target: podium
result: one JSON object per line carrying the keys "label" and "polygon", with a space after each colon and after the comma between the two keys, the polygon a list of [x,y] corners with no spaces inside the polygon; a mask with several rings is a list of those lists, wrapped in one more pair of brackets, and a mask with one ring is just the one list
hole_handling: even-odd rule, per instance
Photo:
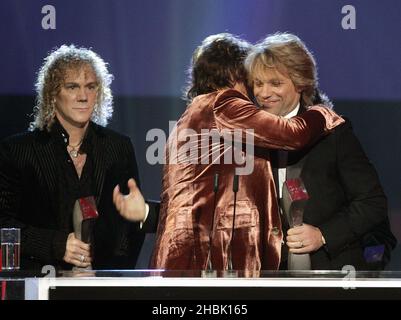
{"label": "podium", "polygon": [[47,277],[22,272],[12,273],[0,272],[0,279],[2,284],[7,283],[7,291],[14,287],[14,296],[18,299],[15,290],[20,290],[19,299],[34,300],[57,300],[64,299],[84,300],[88,299],[103,300],[172,300],[194,300],[198,301],[205,300],[259,301],[266,300],[331,300],[335,299],[348,300],[370,299],[381,300],[401,300],[401,272],[383,271],[379,272],[373,271],[263,271],[251,273],[238,271],[227,276],[224,272],[217,271],[207,275],[199,271],[179,271],[143,270],[123,271],[119,270],[97,271],[90,270],[79,272],[62,272],[53,277]]}

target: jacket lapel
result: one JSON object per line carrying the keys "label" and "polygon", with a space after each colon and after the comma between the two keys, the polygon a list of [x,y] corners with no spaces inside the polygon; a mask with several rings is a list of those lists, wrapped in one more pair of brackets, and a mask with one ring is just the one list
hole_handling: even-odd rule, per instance
{"label": "jacket lapel", "polygon": [[36,154],[36,158],[38,162],[43,179],[45,181],[49,191],[56,190],[57,186],[57,169],[56,164],[57,164],[54,151],[53,141],[43,132],[38,133],[39,137],[37,141],[39,143],[34,143],[33,146],[34,151]]}
{"label": "jacket lapel", "polygon": [[95,124],[93,126],[93,137],[91,140],[93,148],[92,150],[93,168],[93,180],[94,188],[96,203],[98,206],[101,194],[103,190],[104,182],[105,178],[106,170],[109,166],[109,157],[106,156],[108,152],[104,137],[99,131]]}
{"label": "jacket lapel", "polygon": [[[302,171],[303,166],[309,149],[307,146],[306,148],[296,151],[288,152],[287,164],[286,171],[286,179],[292,179],[301,177]],[[299,115],[306,111],[306,109],[302,106],[301,106],[298,111],[297,115]]]}
{"label": "jacket lapel", "polygon": [[38,139],[35,139],[35,143],[33,145],[33,150],[36,155],[36,158],[38,162],[38,172],[40,179],[43,183],[44,191],[43,189],[43,194],[51,209],[51,212],[56,213],[56,219],[59,225],[63,225],[63,217],[59,215],[60,211],[58,205],[59,180],[60,178],[58,172],[56,156],[54,150],[54,141],[50,137],[47,132],[39,132],[38,135],[39,135]]}

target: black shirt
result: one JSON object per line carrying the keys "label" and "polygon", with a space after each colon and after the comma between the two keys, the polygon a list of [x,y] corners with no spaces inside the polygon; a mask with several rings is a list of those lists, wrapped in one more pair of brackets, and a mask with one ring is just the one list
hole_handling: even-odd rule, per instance
{"label": "black shirt", "polygon": [[82,170],[81,177],[79,177],[71,157],[67,150],[69,142],[69,135],[56,118],[56,120],[52,127],[50,133],[53,140],[56,160],[59,164],[57,170],[59,178],[58,180],[58,200],[60,220],[62,223],[60,227],[67,232],[73,232],[73,211],[75,202],[80,198],[91,196],[98,196],[94,194],[93,175],[92,148],[91,142],[93,135],[91,125],[89,124],[82,143],[79,149],[79,153],[87,153],[86,161]]}

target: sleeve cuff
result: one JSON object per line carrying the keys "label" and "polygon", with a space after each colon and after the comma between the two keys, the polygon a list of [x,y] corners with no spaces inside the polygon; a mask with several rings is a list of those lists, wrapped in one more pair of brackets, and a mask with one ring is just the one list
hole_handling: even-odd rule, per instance
{"label": "sleeve cuff", "polygon": [[149,213],[149,206],[146,202],[145,204],[145,216],[143,220],[143,221],[140,222],[140,229],[142,229],[144,223],[145,223]]}
{"label": "sleeve cuff", "polygon": [[56,260],[63,261],[64,255],[65,255],[67,238],[68,238],[68,233],[64,232],[57,232],[54,237],[53,240],[53,246],[52,244],[53,250],[53,255]]}

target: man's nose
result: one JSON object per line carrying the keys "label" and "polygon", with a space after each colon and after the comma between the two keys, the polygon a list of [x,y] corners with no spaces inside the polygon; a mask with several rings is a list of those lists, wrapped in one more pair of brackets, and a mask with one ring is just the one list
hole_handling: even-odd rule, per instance
{"label": "man's nose", "polygon": [[271,87],[265,84],[262,88],[261,91],[261,96],[264,100],[265,99],[269,98],[272,94],[272,92]]}
{"label": "man's nose", "polygon": [[80,88],[78,92],[78,101],[83,101],[83,102],[87,101],[87,95],[88,97],[87,93],[86,88]]}

